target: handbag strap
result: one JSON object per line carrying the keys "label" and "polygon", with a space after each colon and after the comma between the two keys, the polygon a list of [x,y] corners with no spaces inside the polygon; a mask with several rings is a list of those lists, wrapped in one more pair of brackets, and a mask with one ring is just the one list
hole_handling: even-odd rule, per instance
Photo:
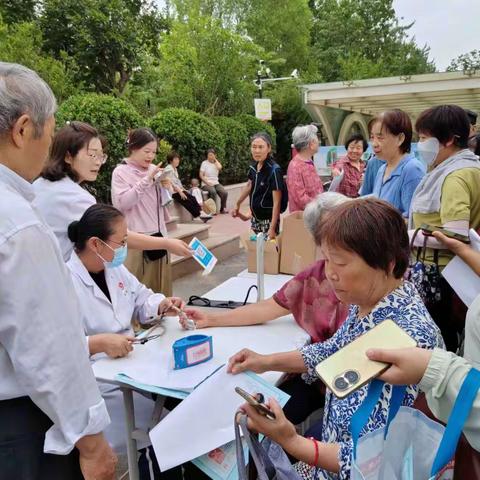
{"label": "handbag strap", "polygon": [[[244,414],[238,413],[235,418],[235,428],[240,429],[249,449],[249,452],[256,466],[259,480],[273,480],[276,475],[275,468],[274,466],[257,437],[250,432],[247,425],[248,417]],[[241,444],[241,439],[238,443],[236,441],[237,459],[238,460],[239,455],[243,455],[243,448],[237,444]],[[238,465],[243,465],[242,471],[246,473],[244,458],[242,463]]]}
{"label": "handbag strap", "polygon": [[463,382],[450,415],[439,447],[432,466],[431,472],[431,476],[436,475],[453,457],[461,434],[465,423],[470,413],[473,404],[480,388],[480,371],[472,368],[467,375]]}
{"label": "handbag strap", "polygon": [[[352,417],[350,425],[350,431],[352,436],[353,446],[353,458],[356,459],[357,446],[360,436],[361,431],[367,423],[370,416],[371,415],[380,399],[385,382],[374,378],[370,384],[367,395],[362,403]],[[402,405],[406,390],[406,386],[393,386],[388,417],[385,432],[385,437],[391,422],[392,422],[395,417],[401,405]]]}

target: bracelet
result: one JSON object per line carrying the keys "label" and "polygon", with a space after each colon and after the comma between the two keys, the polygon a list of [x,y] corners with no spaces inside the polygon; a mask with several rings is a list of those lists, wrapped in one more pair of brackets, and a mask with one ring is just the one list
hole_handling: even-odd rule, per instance
{"label": "bracelet", "polygon": [[319,458],[319,450],[318,443],[315,438],[311,437],[308,438],[314,443],[315,453],[314,462],[310,465],[313,467],[317,467]]}

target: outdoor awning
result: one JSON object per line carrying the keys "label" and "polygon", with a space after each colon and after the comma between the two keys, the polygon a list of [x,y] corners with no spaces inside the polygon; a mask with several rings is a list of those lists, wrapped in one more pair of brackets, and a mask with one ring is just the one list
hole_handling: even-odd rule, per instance
{"label": "outdoor awning", "polygon": [[304,90],[304,102],[306,106],[339,108],[345,111],[361,113],[367,115],[374,115],[387,109],[399,108],[407,112],[411,117],[416,118],[420,112],[432,106],[443,104],[455,104],[475,111],[480,112],[480,71],[468,71],[466,72],[448,72],[418,75],[360,80],[319,84],[307,84],[302,86]]}

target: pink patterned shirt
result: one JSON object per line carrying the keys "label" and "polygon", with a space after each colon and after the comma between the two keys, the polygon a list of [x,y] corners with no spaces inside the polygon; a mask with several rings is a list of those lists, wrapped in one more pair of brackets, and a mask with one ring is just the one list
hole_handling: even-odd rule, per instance
{"label": "pink patterned shirt", "polygon": [[166,222],[169,218],[168,213],[165,208],[161,206],[161,188],[148,178],[148,173],[156,167],[152,165],[146,170],[136,166],[127,160],[127,163],[118,165],[114,170],[112,176],[112,203],[117,208],[125,215],[127,221],[128,229],[135,232],[150,234],[160,231],[163,236],[167,236]]}
{"label": "pink patterned shirt", "polygon": [[288,190],[289,200],[289,212],[303,211],[309,202],[316,198],[317,195],[323,192],[323,187],[320,178],[312,161],[305,162],[297,155],[290,161],[287,172],[287,177],[286,181]]}
{"label": "pink patterned shirt", "polygon": [[345,321],[348,311],[348,306],[344,305],[338,300],[325,275],[325,260],[319,260],[287,282],[281,289],[274,294],[273,298],[279,305],[292,313],[296,321],[312,338],[312,343],[323,342],[332,336]]}

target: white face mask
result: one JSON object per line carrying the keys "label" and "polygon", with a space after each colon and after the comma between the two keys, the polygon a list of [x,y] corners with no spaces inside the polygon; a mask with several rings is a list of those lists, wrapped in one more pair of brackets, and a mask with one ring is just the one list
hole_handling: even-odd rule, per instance
{"label": "white face mask", "polygon": [[417,150],[420,156],[424,163],[428,166],[432,165],[438,155],[440,147],[440,143],[437,138],[431,137],[424,141],[419,142],[417,145]]}

